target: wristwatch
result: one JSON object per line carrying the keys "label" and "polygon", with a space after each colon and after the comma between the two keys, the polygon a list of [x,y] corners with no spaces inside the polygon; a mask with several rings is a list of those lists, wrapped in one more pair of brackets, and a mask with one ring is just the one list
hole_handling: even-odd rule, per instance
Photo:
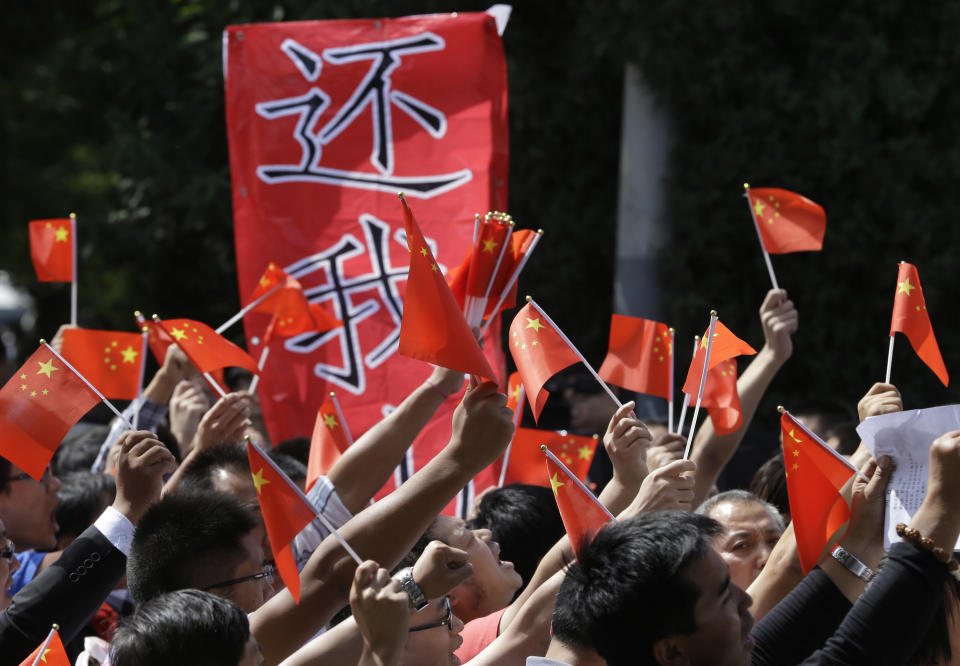
{"label": "wristwatch", "polygon": [[875,572],[858,558],[847,550],[842,545],[838,544],[831,550],[831,556],[848,570],[862,580],[868,582],[875,576]]}
{"label": "wristwatch", "polygon": [[413,579],[412,571],[412,567],[407,567],[397,572],[394,577],[401,585],[410,598],[410,601],[416,611],[420,611],[428,605],[429,601],[425,596],[422,590]]}

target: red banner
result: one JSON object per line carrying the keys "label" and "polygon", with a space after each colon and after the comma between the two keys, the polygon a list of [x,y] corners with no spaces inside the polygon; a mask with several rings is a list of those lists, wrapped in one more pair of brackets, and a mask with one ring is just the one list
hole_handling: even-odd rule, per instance
{"label": "red banner", "polygon": [[[310,435],[316,410],[331,390],[336,391],[351,429],[357,436],[383,417],[431,373],[428,365],[396,354],[409,260],[397,192],[402,190],[416,207],[417,219],[443,270],[458,264],[472,242],[474,213],[505,209],[508,154],[506,66],[494,18],[477,12],[387,19],[261,24],[229,27],[225,34],[226,103],[240,296],[245,300],[270,260],[301,282],[310,301],[323,305],[345,324],[338,329],[273,341],[258,389],[272,440]],[[394,476],[400,482],[423,465],[448,441],[454,400],[448,401],[421,435]],[[244,320],[249,348],[255,357],[270,317],[252,312]],[[495,368],[504,368],[497,324],[490,327],[485,346]],[[490,470],[474,482],[478,491],[494,480]],[[469,492],[462,494],[460,511],[470,502]]]}

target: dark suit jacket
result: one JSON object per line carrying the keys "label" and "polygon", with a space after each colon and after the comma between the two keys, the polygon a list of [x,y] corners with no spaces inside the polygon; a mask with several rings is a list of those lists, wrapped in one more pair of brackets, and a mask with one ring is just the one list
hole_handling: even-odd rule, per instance
{"label": "dark suit jacket", "polygon": [[65,644],[72,640],[89,621],[125,573],[126,557],[109,542],[95,527],[91,526],[66,548],[59,559],[18,592],[9,608],[0,612],[0,666],[17,666],[44,641],[53,623],[60,625],[60,636]]}

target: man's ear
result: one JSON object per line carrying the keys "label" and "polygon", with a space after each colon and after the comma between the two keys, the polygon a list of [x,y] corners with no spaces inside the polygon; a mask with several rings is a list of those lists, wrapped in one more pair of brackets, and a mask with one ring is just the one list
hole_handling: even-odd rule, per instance
{"label": "man's ear", "polygon": [[676,636],[668,636],[654,642],[652,649],[655,660],[661,666],[689,666],[689,661],[682,643]]}

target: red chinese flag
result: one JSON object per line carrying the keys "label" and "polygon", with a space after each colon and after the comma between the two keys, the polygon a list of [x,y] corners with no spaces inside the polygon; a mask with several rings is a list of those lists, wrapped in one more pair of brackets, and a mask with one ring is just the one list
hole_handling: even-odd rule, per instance
{"label": "red chinese flag", "polygon": [[[715,326],[708,371],[713,369],[728,359],[741,355],[749,355],[756,354],[755,350],[747,343],[736,336],[718,320]],[[700,345],[690,364],[682,391],[695,397],[699,389],[706,351],[707,331],[701,339]]]}
{"label": "red chinese flag", "polygon": [[41,346],[0,390],[0,454],[35,479],[39,481],[57,448],[66,434],[81,417],[101,400],[75,373],[71,371],[45,346]]}
{"label": "red chinese flag", "polygon": [[135,315],[138,328],[146,327],[148,330],[148,345],[157,362],[162,365],[165,359],[167,350],[170,345],[174,343],[173,338],[159,325],[155,322],[147,319],[138,311]]}
{"label": "red chinese flag", "polygon": [[227,367],[240,367],[258,375],[257,364],[248,353],[218,334],[205,323],[189,319],[161,320],[160,325],[174,340],[200,372],[208,372]]}
{"label": "red chinese flag", "polygon": [[509,340],[510,350],[523,382],[535,419],[537,420],[550,393],[542,388],[550,377],[569,366],[577,363],[581,360],[554,328],[550,326],[535,308],[529,303],[517,313],[509,329]]}
{"label": "red chinese flag", "polygon": [[904,333],[908,338],[914,350],[921,359],[937,376],[946,387],[950,381],[932,327],[926,307],[917,269],[912,264],[901,262],[899,269],[890,332],[891,337],[897,331]]}
{"label": "red chinese flag", "polygon": [[295,601],[299,604],[300,592],[299,574],[290,544],[298,533],[315,518],[315,511],[303,494],[275,464],[254,444],[248,441],[247,450],[250,467],[264,522],[273,552],[276,568]]}
{"label": "red chinese flag", "polygon": [[75,233],[72,219],[52,219],[29,221],[29,232],[31,257],[39,282],[72,282],[74,278],[73,247]]}
{"label": "red chinese flag", "polygon": [[67,654],[57,631],[53,631],[49,641],[45,641],[24,660],[19,666],[34,666],[34,664],[42,664],[45,666],[71,666],[71,662]]}
{"label": "red chinese flag", "polygon": [[332,400],[328,400],[318,409],[311,441],[307,470],[306,487],[308,492],[320,475],[327,475],[333,465],[348,448],[350,441],[346,424],[341,422],[336,408]]}
{"label": "red chinese flag", "polygon": [[507,408],[515,411],[523,393],[522,379],[518,372],[513,372],[508,376],[507,387],[507,395],[508,397]]}
{"label": "red chinese flag", "polygon": [[447,368],[492,379],[496,376],[468,325],[421,232],[405,199],[401,197],[401,201],[410,257],[410,266],[404,303],[402,323],[399,340],[399,353]]}
{"label": "red chinese flag", "polygon": [[522,483],[546,487],[550,484],[543,474],[543,453],[539,446],[545,445],[558,456],[578,479],[585,482],[598,442],[598,438],[569,434],[564,431],[560,432],[528,428],[517,428],[511,446],[511,452],[504,483]]}
{"label": "red chinese flag", "polygon": [[140,381],[142,335],[137,333],[84,329],[65,329],[61,354],[82,375],[89,381],[107,398],[131,400],[137,397]]}
{"label": "red chinese flag", "polygon": [[505,289],[507,282],[513,273],[533,246],[534,241],[539,235],[536,231],[528,229],[522,229],[513,231],[510,237],[509,246],[494,279],[487,305],[485,316],[489,318],[500,312],[515,307],[519,277],[514,281],[502,303],[496,313],[492,311]]}
{"label": "red chinese flag", "polygon": [[850,508],[839,492],[855,472],[847,461],[820,440],[810,437],[788,413],[782,413],[781,421],[785,470],[790,509],[802,568],[806,574],[816,565],[828,541],[850,517]]}
{"label": "red chinese flag", "polygon": [[305,310],[289,313],[285,316],[278,315],[272,333],[279,337],[289,337],[309,332],[324,332],[342,326],[342,322],[331,315],[320,305],[316,303],[310,303]]}
{"label": "red chinese flag", "polygon": [[[487,293],[487,288],[494,276],[494,270],[510,229],[509,225],[494,219],[489,219],[482,221],[473,251],[467,283],[467,294],[474,297],[484,297]],[[508,252],[504,251],[504,261]]]}
{"label": "red chinese flag", "polygon": [[670,365],[672,361],[672,344],[669,329],[665,324],[651,320],[614,314],[611,321],[608,353],[598,372],[603,381],[641,393],[670,399]]}
{"label": "red chinese flag", "polygon": [[740,400],[737,388],[737,363],[735,359],[728,359],[708,372],[701,404],[709,410],[709,414],[716,434],[723,435],[736,431],[743,424],[743,419]]}
{"label": "red chinese flag", "polygon": [[749,199],[764,247],[769,254],[781,254],[802,251],[821,251],[826,225],[826,216],[823,208],[806,197],[790,191],[776,188],[759,188],[747,190]]}
{"label": "red chinese flag", "polygon": [[548,454],[546,461],[549,483],[554,493],[564,526],[575,553],[578,557],[582,547],[591,540],[596,533],[613,517],[601,503],[587,490],[579,485],[571,476],[569,471],[562,465],[556,463]]}

